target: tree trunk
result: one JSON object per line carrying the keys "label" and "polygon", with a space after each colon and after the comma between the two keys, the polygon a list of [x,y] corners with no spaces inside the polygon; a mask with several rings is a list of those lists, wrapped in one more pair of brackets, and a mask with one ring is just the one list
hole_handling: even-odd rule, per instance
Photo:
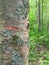
{"label": "tree trunk", "polygon": [[38,0],[36,1],[37,5],[37,16],[38,28],[39,33],[41,30],[41,25],[40,14],[40,0]]}
{"label": "tree trunk", "polygon": [[2,50],[1,50],[0,51],[2,51],[2,53],[1,55],[0,53],[1,59],[0,57],[1,61],[0,64],[3,65],[28,65],[28,54],[29,50],[28,43],[28,22],[29,24],[28,20],[28,16],[26,15],[28,15],[29,1],[27,0],[1,0],[1,2],[2,6],[1,4],[2,12],[4,13],[1,14],[2,18],[2,21],[5,21],[1,24],[3,25],[3,29],[1,26],[2,30],[0,31],[2,39],[0,45],[1,45],[0,49],[2,48]]}
{"label": "tree trunk", "polygon": [[42,1],[42,32],[43,30],[43,0]]}

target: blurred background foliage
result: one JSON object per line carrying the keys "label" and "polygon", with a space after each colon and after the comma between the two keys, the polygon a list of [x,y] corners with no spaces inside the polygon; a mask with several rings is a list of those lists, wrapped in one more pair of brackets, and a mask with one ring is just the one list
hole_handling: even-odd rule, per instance
{"label": "blurred background foliage", "polygon": [[[29,61],[33,63],[31,65],[49,65],[49,61],[48,63],[49,59],[49,0],[29,0],[29,19],[30,23],[29,21],[30,25],[30,33],[29,31],[30,38],[29,36],[30,42],[30,50],[29,57]],[[39,63],[40,61],[40,64]],[[38,63],[39,64],[37,64],[37,63]]]}

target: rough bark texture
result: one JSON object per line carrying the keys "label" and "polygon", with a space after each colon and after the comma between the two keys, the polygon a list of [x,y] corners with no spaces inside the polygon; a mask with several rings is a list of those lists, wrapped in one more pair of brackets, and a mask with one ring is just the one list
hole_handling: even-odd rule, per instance
{"label": "rough bark texture", "polygon": [[29,50],[28,43],[28,22],[29,24],[28,20],[28,16],[26,15],[28,15],[29,1],[30,0],[1,0],[0,3],[1,1],[0,10],[0,26],[1,24],[0,29],[0,53],[1,51],[0,56],[0,61],[1,59],[0,64],[1,65],[28,65],[28,58],[27,60]]}

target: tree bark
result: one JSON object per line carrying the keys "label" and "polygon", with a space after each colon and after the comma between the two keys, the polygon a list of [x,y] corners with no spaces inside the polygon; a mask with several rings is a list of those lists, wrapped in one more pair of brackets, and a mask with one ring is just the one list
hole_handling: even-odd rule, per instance
{"label": "tree bark", "polygon": [[43,30],[43,0],[42,1],[42,32]]}
{"label": "tree bark", "polygon": [[9,65],[7,64],[12,65],[28,65],[28,55],[29,51],[28,42],[28,26],[27,28],[29,21],[28,20],[28,16],[26,15],[28,15],[29,1],[30,0],[1,0],[2,6],[1,6],[3,14],[2,12],[2,15],[1,15],[4,22],[5,23],[1,23],[3,24],[3,28],[1,32],[2,34],[3,32],[3,36],[1,33],[1,35],[3,39],[1,43],[2,47],[2,51],[5,51],[1,53],[4,55],[1,57],[3,58],[2,63],[3,61],[2,65]]}
{"label": "tree bark", "polygon": [[38,28],[39,33],[41,30],[41,25],[40,14],[40,0],[38,0],[36,1],[37,5],[37,16]]}

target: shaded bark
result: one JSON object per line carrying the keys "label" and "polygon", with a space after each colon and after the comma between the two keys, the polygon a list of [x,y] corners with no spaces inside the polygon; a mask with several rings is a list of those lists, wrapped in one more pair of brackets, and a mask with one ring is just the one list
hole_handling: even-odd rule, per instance
{"label": "shaded bark", "polygon": [[40,14],[40,0],[38,0],[36,1],[37,11],[37,16],[38,28],[39,33],[41,30],[41,25]]}
{"label": "shaded bark", "polygon": [[42,32],[43,30],[43,0],[42,1]]}

